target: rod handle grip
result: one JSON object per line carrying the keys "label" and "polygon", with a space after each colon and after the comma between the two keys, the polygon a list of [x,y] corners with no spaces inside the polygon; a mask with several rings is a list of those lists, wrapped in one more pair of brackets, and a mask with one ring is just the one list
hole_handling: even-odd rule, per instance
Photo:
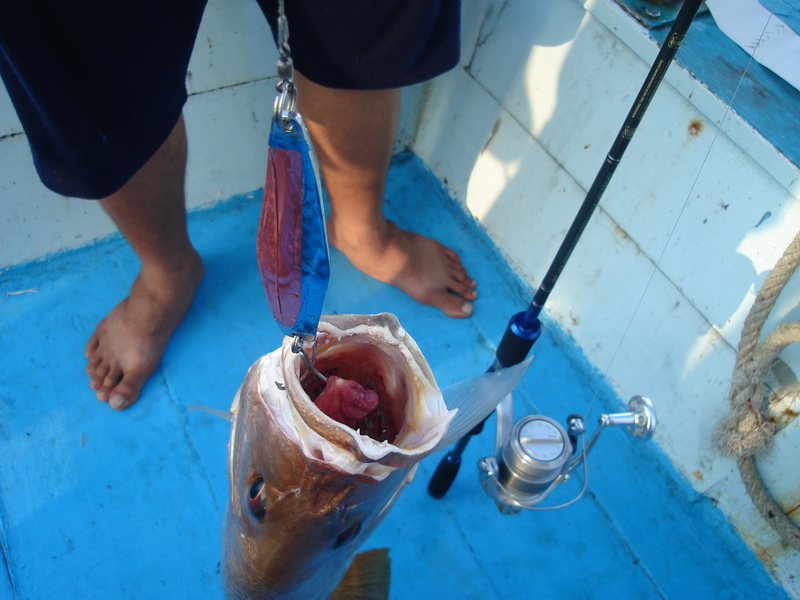
{"label": "rod handle grip", "polygon": [[457,474],[461,465],[461,458],[450,451],[441,460],[429,482],[427,490],[430,496],[434,498],[441,498],[447,493]]}

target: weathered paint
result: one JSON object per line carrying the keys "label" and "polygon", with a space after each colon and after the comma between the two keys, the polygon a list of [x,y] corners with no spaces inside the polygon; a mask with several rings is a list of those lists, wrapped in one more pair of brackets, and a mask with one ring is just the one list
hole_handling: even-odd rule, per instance
{"label": "weathered paint", "polygon": [[[0,572],[0,598],[64,597],[221,598],[219,564],[221,531],[227,486],[226,464],[229,423],[186,407],[193,402],[226,409],[250,363],[282,341],[271,318],[258,275],[254,250],[260,194],[254,192],[190,216],[190,232],[208,268],[193,307],[169,344],[161,365],[137,404],[120,414],[99,403],[87,387],[82,347],[98,319],[125,293],[138,265],[135,256],[119,238],[4,271],[0,279],[0,292],[38,290],[9,296],[0,306],[0,353],[5,357],[0,379],[0,528],[8,574]],[[448,598],[494,600],[521,598],[787,598],[710,500],[684,483],[655,444],[636,443],[620,429],[604,433],[590,459],[590,493],[569,509],[504,516],[480,490],[475,464],[494,447],[491,420],[485,433],[470,443],[460,475],[444,500],[431,499],[424,488],[441,454],[427,458],[387,519],[366,543],[368,547],[389,547],[393,573],[392,598]],[[332,283],[326,302],[326,312],[395,312],[418,342],[441,386],[486,370],[509,316],[527,305],[530,293],[474,221],[452,201],[418,159],[406,154],[393,165],[388,191],[390,217],[457,248],[481,287],[473,318],[453,321],[358,273],[337,251],[333,253]],[[547,318],[531,371],[524,378],[514,405],[518,417],[538,411],[563,421],[569,413],[584,412],[591,429],[600,412],[620,411],[622,404],[567,334]],[[580,487],[575,480],[557,492],[567,501]],[[666,411],[668,402],[657,401],[657,410]]]}
{"label": "weathered paint", "polygon": [[[645,392],[663,401],[656,440],[685,479],[699,492],[718,504],[789,592],[800,599],[800,555],[783,547],[752,506],[733,462],[717,452],[712,441],[717,423],[728,413],[727,396],[742,323],[762,282],[796,232],[800,217],[800,169],[786,157],[797,151],[797,110],[771,111],[750,123],[738,115],[751,113],[761,71],[724,44],[718,54],[708,43],[717,43],[706,17],[689,34],[677,56],[679,63],[719,57],[727,66],[719,89],[711,90],[679,64],[671,68],[550,300],[548,309],[622,396]],[[465,4],[465,51],[461,68],[432,83],[413,149],[473,214],[531,286],[539,282],[612,142],[658,48],[648,34],[610,1],[535,2],[474,0]],[[791,509],[799,479],[791,457],[800,435],[796,427],[785,427],[770,455],[760,461],[768,488]],[[769,331],[782,319],[798,318],[799,279],[795,276],[764,330]],[[783,105],[799,107],[800,94],[790,90],[779,96]],[[729,101],[746,65],[745,85],[730,111]],[[783,359],[797,372],[799,356],[789,347]],[[758,102],[779,102],[769,93]]]}

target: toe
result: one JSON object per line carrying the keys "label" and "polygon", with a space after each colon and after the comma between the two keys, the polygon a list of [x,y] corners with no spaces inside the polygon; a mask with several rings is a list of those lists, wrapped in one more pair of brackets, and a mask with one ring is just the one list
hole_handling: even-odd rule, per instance
{"label": "toe", "polygon": [[462,263],[460,256],[457,252],[443,245],[444,250],[444,254],[453,264],[461,265]]}
{"label": "toe", "polygon": [[453,279],[471,288],[475,288],[476,282],[470,276],[467,270],[460,261],[451,261],[448,266],[448,273],[451,279]]}
{"label": "toe", "polygon": [[92,373],[96,373],[103,363],[103,357],[101,353],[96,349],[92,354],[88,356],[87,368],[91,370]]}
{"label": "toe", "polygon": [[465,283],[455,280],[451,280],[448,286],[449,290],[461,297],[461,298],[471,300],[475,299],[476,293],[473,287]]}
{"label": "toe", "polygon": [[99,338],[96,332],[91,337],[85,346],[85,355],[88,359],[92,357],[96,351],[99,345]]}
{"label": "toe", "polygon": [[138,398],[141,392],[141,389],[149,375],[135,371],[126,374],[118,384],[111,390],[109,397],[109,403],[111,407],[117,410],[122,410],[133,404]]}
{"label": "toe", "polygon": [[113,409],[118,410],[123,410],[129,406],[133,402],[120,393],[116,393],[111,396],[109,400],[109,404]]}
{"label": "toe", "polygon": [[467,285],[474,284],[473,280],[469,276],[466,270],[461,266],[451,266],[449,270],[449,274],[451,278]]}
{"label": "toe", "polygon": [[106,401],[110,398],[110,393],[113,388],[119,381],[121,377],[121,372],[118,368],[114,368],[103,362],[96,370],[90,381],[89,385],[91,389],[95,390],[97,398],[102,401]]}
{"label": "toe", "polygon": [[102,382],[103,388],[109,391],[113,388],[119,384],[122,378],[122,371],[117,367],[110,369],[104,378]]}
{"label": "toe", "polygon": [[446,292],[436,292],[430,299],[430,304],[442,310],[447,315],[454,318],[464,318],[469,316],[473,313],[474,307],[470,302],[466,302],[463,298]]}
{"label": "toe", "polygon": [[106,378],[109,374],[110,370],[110,365],[105,362],[99,361],[95,364],[90,364],[90,369],[92,369],[92,378],[102,384]]}
{"label": "toe", "polygon": [[464,270],[451,270],[449,280],[447,286],[449,290],[468,300],[473,300],[477,298],[476,283]]}

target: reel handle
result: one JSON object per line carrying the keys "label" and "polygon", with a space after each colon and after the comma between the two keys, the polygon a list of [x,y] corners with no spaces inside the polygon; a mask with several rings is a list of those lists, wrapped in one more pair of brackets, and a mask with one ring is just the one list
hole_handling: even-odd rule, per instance
{"label": "reel handle", "polygon": [[647,397],[637,395],[630,399],[627,406],[630,412],[610,414],[604,414],[600,416],[600,426],[608,426],[627,425],[630,433],[635,437],[643,440],[647,440],[651,438],[657,426],[657,421],[656,414],[651,401]]}

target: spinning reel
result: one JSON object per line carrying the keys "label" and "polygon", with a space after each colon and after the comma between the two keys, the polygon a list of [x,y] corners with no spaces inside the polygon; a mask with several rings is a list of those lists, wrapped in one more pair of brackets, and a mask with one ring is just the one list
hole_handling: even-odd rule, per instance
{"label": "spinning reel", "polygon": [[[510,394],[497,407],[497,432],[494,456],[486,457],[479,461],[479,476],[483,489],[497,504],[501,512],[511,514],[524,509],[546,510],[564,507],[578,500],[584,493],[588,480],[586,457],[602,430],[609,426],[626,426],[633,437],[643,440],[649,439],[655,431],[657,420],[651,401],[643,396],[635,396],[627,403],[628,413],[601,414],[597,428],[589,440],[585,442],[585,425],[582,417],[575,415],[568,417],[566,431],[556,420],[540,415],[527,415],[512,426],[512,405]],[[570,474],[579,464],[583,464],[583,487],[575,498],[559,506],[537,507],[557,486],[570,478]]]}

